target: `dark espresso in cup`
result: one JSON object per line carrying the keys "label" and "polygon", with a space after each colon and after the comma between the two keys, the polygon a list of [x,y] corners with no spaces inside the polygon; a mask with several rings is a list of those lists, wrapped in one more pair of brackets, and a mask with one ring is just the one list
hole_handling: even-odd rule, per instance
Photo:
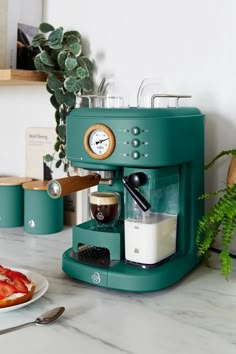
{"label": "dark espresso in cup", "polygon": [[108,225],[114,225],[117,220],[119,216],[119,194],[114,192],[115,193],[107,192],[94,192],[90,194],[90,205],[91,213],[93,217],[99,224]]}

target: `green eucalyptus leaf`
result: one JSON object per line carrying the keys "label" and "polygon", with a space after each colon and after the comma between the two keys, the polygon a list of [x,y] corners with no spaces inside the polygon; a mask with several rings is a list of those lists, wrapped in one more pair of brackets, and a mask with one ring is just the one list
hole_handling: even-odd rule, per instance
{"label": "green eucalyptus leaf", "polygon": [[34,65],[36,69],[36,70],[41,71],[45,72],[44,71],[44,65],[42,61],[41,60],[40,54],[37,54],[34,59]]}
{"label": "green eucalyptus leaf", "polygon": [[38,33],[33,37],[32,41],[41,40],[39,41],[43,40],[41,41],[46,41],[46,36],[42,33]]}
{"label": "green eucalyptus leaf", "polygon": [[62,159],[64,159],[66,156],[64,151],[61,151],[59,154],[59,158]]}
{"label": "green eucalyptus leaf", "polygon": [[50,94],[54,94],[54,91],[50,89],[50,86],[49,88],[48,83],[46,83],[46,89]]}
{"label": "green eucalyptus leaf", "polygon": [[55,120],[58,126],[60,122],[60,113],[59,109],[60,108],[56,109],[55,114]]}
{"label": "green eucalyptus leaf", "polygon": [[49,47],[55,49],[59,49],[63,48],[62,40],[63,38],[63,28],[61,27],[51,32],[48,38],[48,43]]}
{"label": "green eucalyptus leaf", "polygon": [[64,37],[65,39],[70,36],[73,35],[71,36],[76,36],[80,41],[81,37],[81,36],[79,32],[77,31],[67,31],[65,32],[64,33]]}
{"label": "green eucalyptus leaf", "polygon": [[64,84],[65,89],[70,92],[77,92],[81,90],[82,86],[81,80],[78,80],[72,77],[68,77],[70,78],[65,79]]}
{"label": "green eucalyptus leaf", "polygon": [[54,69],[54,67],[42,64],[43,66],[43,70],[40,70],[47,74],[53,73]]}
{"label": "green eucalyptus leaf", "polygon": [[61,50],[63,48],[63,44],[61,43],[53,43],[49,42],[50,49],[51,48],[57,50]]}
{"label": "green eucalyptus leaf", "polygon": [[39,54],[35,56],[34,61],[34,65],[36,70],[39,71],[43,72],[47,74],[48,74],[54,71],[54,68],[51,66],[46,65],[42,62],[40,58],[40,54]]}
{"label": "green eucalyptus leaf", "polygon": [[60,88],[62,88],[62,82],[58,79],[56,75],[52,74],[51,74],[49,75],[48,76],[47,83],[49,88],[54,91]]}
{"label": "green eucalyptus leaf", "polygon": [[88,92],[92,90],[93,88],[93,80],[92,82],[91,78],[87,77],[83,79],[81,79],[79,80],[81,85],[82,85],[82,89]]}
{"label": "green eucalyptus leaf", "polygon": [[92,62],[85,56],[81,56],[79,59],[79,61],[80,65],[87,68],[90,73],[94,68],[94,66]]}
{"label": "green eucalyptus leaf", "polygon": [[68,54],[68,52],[64,50],[63,50],[59,52],[57,59],[58,64],[61,69],[61,70],[65,70],[65,62],[67,58]]}
{"label": "green eucalyptus leaf", "polygon": [[61,166],[62,162],[62,160],[58,160],[55,165],[57,169],[58,168]]}
{"label": "green eucalyptus leaf", "polygon": [[44,50],[38,55],[40,56],[40,60],[41,60],[43,64],[50,66],[54,66],[55,63],[49,54],[49,53]]}
{"label": "green eucalyptus leaf", "polygon": [[60,147],[62,143],[58,138],[54,146],[54,149],[57,153],[60,149]]}
{"label": "green eucalyptus leaf", "polygon": [[64,104],[68,107],[73,108],[75,106],[76,98],[75,94],[71,92],[66,92],[64,95]]}
{"label": "green eucalyptus leaf", "polygon": [[76,78],[78,78],[79,77],[77,72],[77,68],[72,69],[74,70],[66,70],[65,73],[65,77],[69,77],[70,76]]}
{"label": "green eucalyptus leaf", "polygon": [[54,28],[51,24],[47,23],[41,23],[39,26],[39,30],[44,33],[46,33],[50,32],[54,30]]}
{"label": "green eucalyptus leaf", "polygon": [[81,54],[82,50],[81,45],[79,41],[78,37],[74,36],[75,35],[71,35],[66,38],[66,42],[70,50],[75,56],[79,56]]}
{"label": "green eucalyptus leaf", "polygon": [[87,68],[82,67],[78,67],[76,70],[77,77],[84,78],[89,76],[89,72]]}
{"label": "green eucalyptus leaf", "polygon": [[68,162],[64,164],[64,172],[68,172],[70,166],[69,162]]}
{"label": "green eucalyptus leaf", "polygon": [[55,65],[57,65],[58,56],[60,52],[60,50],[58,49],[50,49],[50,55],[52,59],[53,60]]}
{"label": "green eucalyptus leaf", "polygon": [[58,89],[56,89],[54,93],[56,99],[59,104],[63,104],[64,102],[64,93],[62,89],[60,88]]}
{"label": "green eucalyptus leaf", "polygon": [[60,125],[58,128],[58,134],[61,140],[64,141],[66,136],[66,125],[62,124],[64,125]]}
{"label": "green eucalyptus leaf", "polygon": [[55,109],[59,109],[60,105],[57,101],[55,95],[53,95],[50,97],[50,101],[52,105]]}
{"label": "green eucalyptus leaf", "polygon": [[36,34],[33,38],[31,44],[32,47],[40,47],[46,43],[46,36],[45,38],[44,34],[40,33],[38,34]]}
{"label": "green eucalyptus leaf", "polygon": [[65,65],[66,69],[70,71],[71,70],[72,70],[77,67],[78,64],[76,58],[72,57],[74,56],[69,55],[68,56],[65,61]]}
{"label": "green eucalyptus leaf", "polygon": [[52,155],[48,154],[46,154],[43,158],[45,162],[49,162],[53,161],[54,157]]}

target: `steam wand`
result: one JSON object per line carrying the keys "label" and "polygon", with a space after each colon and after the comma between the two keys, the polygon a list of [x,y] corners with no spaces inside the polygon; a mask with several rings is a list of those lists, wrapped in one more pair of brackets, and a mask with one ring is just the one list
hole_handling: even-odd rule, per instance
{"label": "steam wand", "polygon": [[141,173],[136,173],[129,176],[124,176],[122,179],[124,186],[143,211],[145,212],[151,208],[150,204],[144,197],[135,187],[142,185],[146,183],[146,176],[145,174],[140,172]]}

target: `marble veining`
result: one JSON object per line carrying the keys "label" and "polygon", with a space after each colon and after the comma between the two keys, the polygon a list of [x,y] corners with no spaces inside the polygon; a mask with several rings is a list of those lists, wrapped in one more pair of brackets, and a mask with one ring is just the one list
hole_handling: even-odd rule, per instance
{"label": "marble veining", "polygon": [[66,353],[93,354],[171,354],[175,353],[188,354],[232,354],[236,352],[236,272],[234,268],[230,278],[227,282],[220,273],[218,257],[213,257],[211,268],[201,265],[174,286],[164,290],[146,294],[129,293],[96,287],[72,279],[61,270],[61,258],[64,251],[71,246],[71,229],[68,228],[59,233],[50,235],[31,235],[24,233],[24,228],[0,229],[0,264],[20,268],[24,268],[41,274],[49,280],[49,288],[45,295],[35,302],[15,311],[0,314],[0,329],[33,320],[42,313],[55,306],[65,306],[66,310],[62,317],[55,323],[45,326],[34,326],[0,336],[0,348],[4,348],[5,352],[9,354],[62,354]]}

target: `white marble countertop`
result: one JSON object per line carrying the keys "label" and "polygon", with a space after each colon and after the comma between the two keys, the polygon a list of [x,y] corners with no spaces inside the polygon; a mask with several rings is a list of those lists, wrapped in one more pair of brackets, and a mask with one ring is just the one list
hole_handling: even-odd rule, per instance
{"label": "white marble countertop", "polygon": [[60,319],[52,324],[41,326],[32,326],[0,336],[1,353],[14,354],[63,354],[67,353],[92,354],[169,354],[175,353],[188,354],[232,354],[236,352],[236,270],[229,281],[225,281],[218,269],[209,268],[204,265],[200,266],[176,285],[161,291],[150,293],[127,293],[105,289],[85,284],[70,278],[61,270],[61,261],[62,253],[71,246],[71,230],[67,229],[62,232],[51,235],[33,235],[25,234],[22,227],[12,229],[0,229],[0,264],[14,267],[27,269],[42,274],[49,282],[49,287],[45,295],[38,300],[26,306],[11,312],[0,313],[0,329],[30,321],[51,308],[59,306],[65,306],[66,310]]}

